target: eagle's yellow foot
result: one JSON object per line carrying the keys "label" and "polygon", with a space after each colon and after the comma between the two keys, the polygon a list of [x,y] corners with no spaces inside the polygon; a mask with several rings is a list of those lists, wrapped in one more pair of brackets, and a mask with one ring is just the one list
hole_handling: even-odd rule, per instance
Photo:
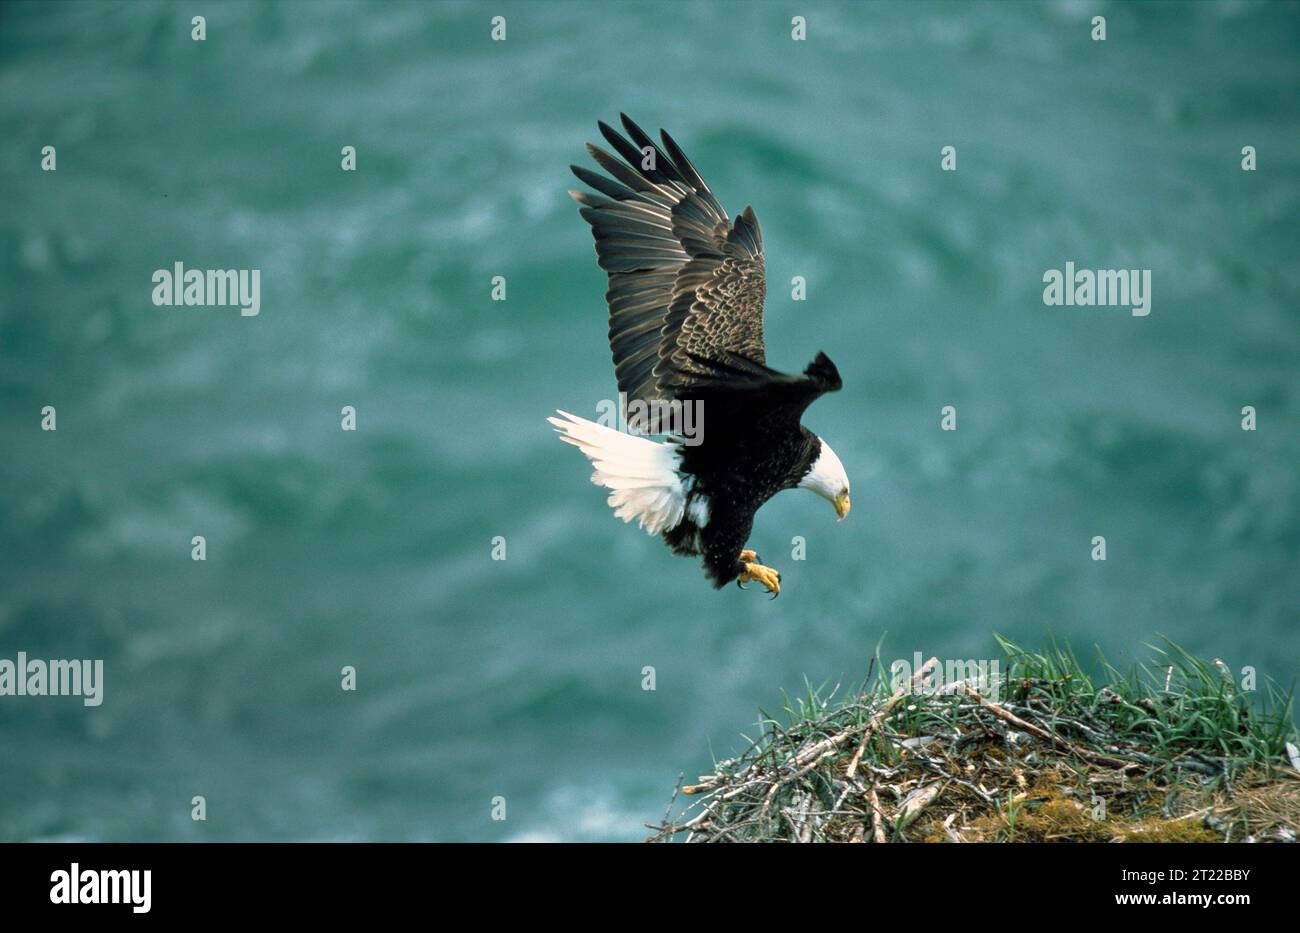
{"label": "eagle's yellow foot", "polygon": [[756,580],[764,585],[768,592],[773,593],[772,598],[775,599],[780,594],[780,572],[774,569],[755,562],[745,560],[742,551],[742,560],[745,569],[737,578],[737,585],[744,589],[744,584]]}
{"label": "eagle's yellow foot", "polygon": [[762,563],[761,559],[755,550],[747,549],[743,549],[740,553],[739,560],[744,563]]}

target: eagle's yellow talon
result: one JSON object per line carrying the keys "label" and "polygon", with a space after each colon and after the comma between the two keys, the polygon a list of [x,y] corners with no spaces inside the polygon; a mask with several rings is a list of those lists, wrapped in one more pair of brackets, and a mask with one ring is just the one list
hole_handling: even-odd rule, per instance
{"label": "eagle's yellow talon", "polygon": [[743,584],[755,580],[764,585],[768,592],[772,593],[774,598],[780,594],[780,573],[774,569],[752,561],[743,561],[745,569],[737,578],[738,585],[744,588]]}

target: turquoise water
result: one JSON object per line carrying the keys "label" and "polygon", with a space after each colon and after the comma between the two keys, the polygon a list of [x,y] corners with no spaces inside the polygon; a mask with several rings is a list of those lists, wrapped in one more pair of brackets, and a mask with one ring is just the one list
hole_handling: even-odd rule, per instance
{"label": "turquoise water", "polygon": [[[1160,636],[1289,684],[1300,664],[1300,398],[1299,394],[1300,10],[1295,4],[802,4],[809,40],[791,42],[789,4],[501,4],[208,4],[206,41],[190,40],[192,4],[67,3],[0,7],[0,438],[0,657],[104,658],[105,702],[90,710],[72,698],[0,698],[0,839],[636,839],[660,813],[679,771],[697,774],[802,680],[855,682],[885,632],[887,656],[989,657],[994,631],[1035,646],[1053,635],[1119,663],[1147,659]],[[556,406],[588,416],[615,391],[605,338],[604,278],[566,188],[597,121],[619,113],[670,130],[733,214],[752,202],[768,248],[768,362],[794,370],[824,348],[838,364],[846,389],[815,404],[805,422],[833,445],[854,479],[853,515],[838,525],[827,502],[786,492],[760,512],[752,542],[785,576],[781,599],[707,587],[699,567],[612,518],[580,455],[556,441],[544,419]],[[1152,312],[1043,306],[1042,274],[1065,265],[1153,270]],[[190,267],[260,269],[262,311],[153,306],[151,274],[180,260]],[[1107,41],[1087,39],[1094,11],[1108,16]],[[489,41],[490,15],[507,16],[507,41]],[[939,171],[943,145],[958,147],[958,171]],[[1240,171],[1242,145],[1258,148],[1258,171]],[[1239,430],[1243,405],[1258,408],[1258,431]],[[57,172],[39,171],[43,145],[57,147]],[[342,406],[356,406],[358,431],[340,431]],[[958,430],[939,430],[942,406],[957,407]],[[43,405],[57,408],[57,432],[39,430]],[[1107,537],[1107,561],[1089,560],[1093,535]],[[344,145],[357,147],[357,172],[339,170]],[[207,537],[207,561],[190,560],[192,536]],[[791,536],[806,538],[807,561],[790,560]],[[343,666],[357,668],[357,691],[339,689]],[[190,819],[193,796],[207,798],[207,822]],[[807,301],[790,300],[793,276],[807,278]],[[508,280],[507,301],[490,300],[496,275]],[[491,560],[493,536],[505,537],[507,560]]]}

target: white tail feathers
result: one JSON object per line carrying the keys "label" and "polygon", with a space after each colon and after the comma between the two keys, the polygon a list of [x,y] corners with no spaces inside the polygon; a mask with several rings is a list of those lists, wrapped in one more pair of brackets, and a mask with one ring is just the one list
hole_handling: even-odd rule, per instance
{"label": "white tail feathers", "polygon": [[593,463],[592,483],[611,489],[607,502],[626,523],[636,518],[648,534],[655,535],[674,527],[682,520],[686,494],[678,468],[681,460],[675,444],[624,433],[559,410],[558,417],[547,418],[563,440],[578,447]]}

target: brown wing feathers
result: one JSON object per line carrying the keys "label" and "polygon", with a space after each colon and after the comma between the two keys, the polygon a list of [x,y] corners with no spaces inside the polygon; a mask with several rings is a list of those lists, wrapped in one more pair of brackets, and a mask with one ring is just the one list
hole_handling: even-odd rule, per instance
{"label": "brown wing feathers", "polygon": [[574,174],[599,194],[571,191],[583,217],[592,225],[599,265],[609,273],[610,343],[620,390],[633,399],[672,398],[689,382],[693,354],[706,358],[724,353],[739,353],[763,363],[762,308],[765,291],[761,236],[753,210],[748,208],[733,223],[694,167],[667,132],[661,131],[663,147],[657,145],[624,114],[621,119],[630,141],[602,122],[600,132],[625,162],[589,143],[588,152],[610,177],[573,165]]}

